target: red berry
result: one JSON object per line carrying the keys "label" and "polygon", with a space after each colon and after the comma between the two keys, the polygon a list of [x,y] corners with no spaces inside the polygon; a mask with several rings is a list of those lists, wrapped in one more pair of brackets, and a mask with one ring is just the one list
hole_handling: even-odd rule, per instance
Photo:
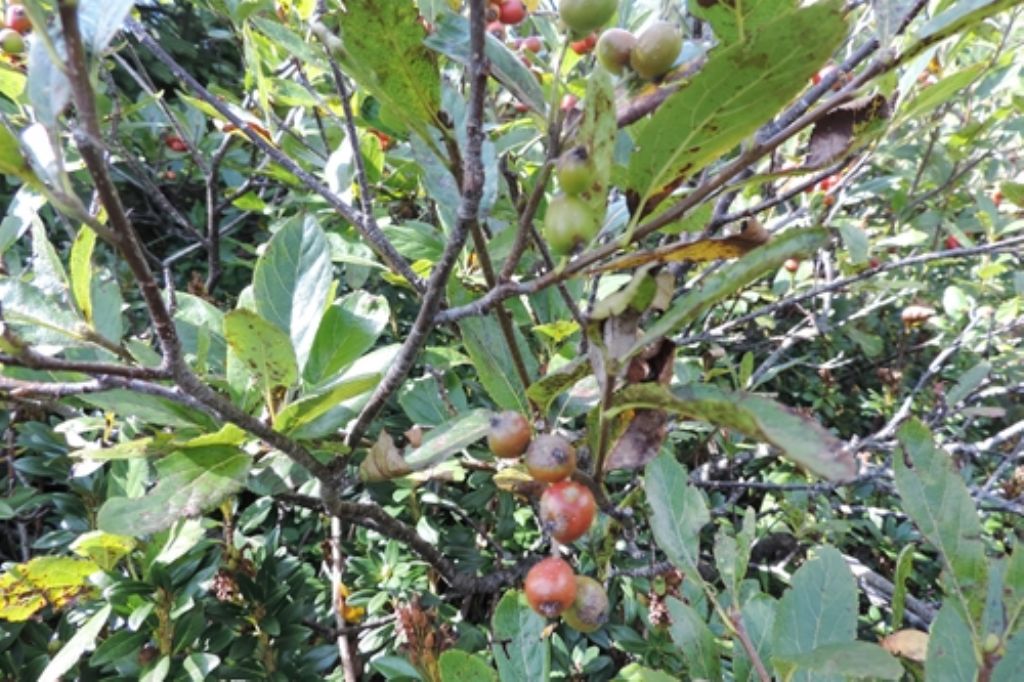
{"label": "red berry", "polygon": [[505,25],[497,21],[488,24],[486,28],[487,32],[489,33],[499,40],[504,40],[506,36]]}
{"label": "red berry", "polygon": [[560,105],[561,111],[568,112],[576,108],[579,101],[575,95],[571,94],[565,94],[562,99]]}
{"label": "red berry", "polygon": [[570,43],[570,48],[578,55],[583,55],[593,51],[598,39],[596,33],[592,33],[584,38]]}
{"label": "red berry", "polygon": [[1003,195],[1001,191],[997,190],[992,194],[992,200],[996,207],[999,207],[1003,199]]}
{"label": "red berry", "polygon": [[31,22],[24,7],[19,4],[12,4],[7,7],[5,18],[5,26],[23,34],[29,32],[32,27]]}
{"label": "red berry", "polygon": [[572,605],[575,599],[577,587],[575,575],[570,565],[559,557],[549,557],[535,564],[527,574],[524,585],[526,597],[531,607],[538,613],[547,618],[557,617]]}
{"label": "red berry", "polygon": [[188,145],[182,138],[176,135],[170,135],[165,138],[165,144],[171,151],[178,152],[184,152],[188,151]]}
{"label": "red berry", "polygon": [[543,49],[543,44],[541,40],[538,36],[527,36],[522,43],[522,48],[529,52],[538,53]]}
{"label": "red berry", "polygon": [[784,269],[790,273],[796,273],[799,268],[800,261],[794,258],[790,258],[785,261],[783,265]]}
{"label": "red berry", "polygon": [[514,25],[520,23],[526,17],[527,11],[525,4],[520,0],[506,0],[499,6],[499,19],[503,24],[510,25]]}
{"label": "red berry", "polygon": [[558,542],[568,544],[583,536],[590,528],[596,513],[596,500],[588,487],[575,481],[567,480],[549,485],[542,494],[539,505],[539,514],[542,527]]}
{"label": "red berry", "polygon": [[944,244],[945,243],[946,248],[951,250],[961,248],[961,244],[955,236],[950,235],[945,238]]}

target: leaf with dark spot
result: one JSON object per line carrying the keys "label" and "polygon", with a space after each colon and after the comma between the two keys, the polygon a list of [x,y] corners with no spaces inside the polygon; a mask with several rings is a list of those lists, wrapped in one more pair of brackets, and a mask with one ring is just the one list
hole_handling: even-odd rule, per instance
{"label": "leaf with dark spot", "polygon": [[818,121],[812,131],[808,147],[807,165],[813,168],[821,167],[843,156],[853,145],[858,132],[870,123],[889,118],[891,113],[889,103],[883,95],[876,95],[871,97],[864,97],[837,108],[827,114]]}
{"label": "leaf with dark spot", "polygon": [[656,457],[667,434],[668,415],[664,411],[642,409],[636,411],[626,430],[611,449],[605,463],[604,470],[627,469],[640,469]]}

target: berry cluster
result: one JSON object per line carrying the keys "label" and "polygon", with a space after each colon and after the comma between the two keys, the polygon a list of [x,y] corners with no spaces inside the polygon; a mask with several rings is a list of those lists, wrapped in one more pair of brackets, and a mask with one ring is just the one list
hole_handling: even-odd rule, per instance
{"label": "berry cluster", "polygon": [[[542,434],[534,436],[528,420],[516,411],[505,411],[495,415],[491,420],[487,443],[496,457],[509,459],[523,456],[528,473],[536,480],[547,484],[540,497],[539,518],[543,530],[559,543],[568,544],[582,537],[589,529],[596,515],[597,507],[595,498],[589,487],[570,478],[576,468],[576,450],[568,440],[558,434]],[[591,632],[601,626],[607,618],[608,598],[601,584],[592,578],[577,575],[566,561],[556,556],[539,561],[528,573],[524,586],[528,602],[535,611],[548,618],[562,616],[570,626],[583,632]]]}
{"label": "berry cluster", "polygon": [[23,36],[31,31],[32,25],[25,9],[21,4],[9,4],[4,15],[4,26],[0,31],[0,51],[7,55],[23,55],[26,45]]}

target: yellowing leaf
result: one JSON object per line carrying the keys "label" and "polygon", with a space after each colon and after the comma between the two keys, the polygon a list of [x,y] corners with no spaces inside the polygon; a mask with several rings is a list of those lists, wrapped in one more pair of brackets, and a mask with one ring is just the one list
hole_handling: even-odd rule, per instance
{"label": "yellowing leaf", "polygon": [[93,531],[79,536],[71,545],[71,549],[75,554],[93,561],[104,570],[111,570],[120,559],[132,551],[136,545],[136,541],[131,537],[107,533],[102,531]]}
{"label": "yellowing leaf", "polygon": [[744,221],[742,232],[732,236],[713,239],[703,239],[691,242],[677,242],[654,249],[626,255],[590,270],[590,274],[636,267],[651,263],[684,262],[704,262],[723,259],[738,258],[768,241],[769,235],[756,219],[752,218]]}
{"label": "yellowing leaf", "polygon": [[93,561],[68,557],[38,557],[26,563],[14,565],[0,577],[0,619],[18,622],[24,621],[47,606],[60,609],[89,590],[87,578],[101,568]]}

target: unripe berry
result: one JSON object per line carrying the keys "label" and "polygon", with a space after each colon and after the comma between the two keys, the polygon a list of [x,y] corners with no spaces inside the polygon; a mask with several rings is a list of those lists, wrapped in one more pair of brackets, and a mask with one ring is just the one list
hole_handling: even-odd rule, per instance
{"label": "unripe berry", "polygon": [[560,17],[567,27],[578,34],[592,31],[604,25],[614,14],[618,5],[617,0],[560,0],[559,5],[559,13]]}
{"label": "unripe berry", "polygon": [[616,74],[621,74],[624,67],[629,65],[632,51],[636,45],[637,41],[636,37],[628,31],[620,28],[612,28],[603,32],[598,40],[596,47],[596,55],[598,60],[606,70]]}
{"label": "unripe berry", "polygon": [[634,71],[642,78],[648,80],[656,79],[669,71],[677,58],[682,48],[682,36],[678,27],[668,22],[659,21],[652,24],[642,31],[636,38],[636,44],[631,53],[630,63]]}
{"label": "unripe berry", "polygon": [[561,615],[566,624],[580,632],[588,633],[593,632],[602,626],[608,619],[609,604],[607,594],[602,586],[598,581],[586,576],[576,576],[576,596],[572,605]]}
{"label": "unripe berry", "polygon": [[496,414],[490,419],[490,427],[487,438],[489,449],[499,458],[515,458],[524,453],[532,437],[532,430],[530,424],[524,416],[517,412],[509,410]]}

